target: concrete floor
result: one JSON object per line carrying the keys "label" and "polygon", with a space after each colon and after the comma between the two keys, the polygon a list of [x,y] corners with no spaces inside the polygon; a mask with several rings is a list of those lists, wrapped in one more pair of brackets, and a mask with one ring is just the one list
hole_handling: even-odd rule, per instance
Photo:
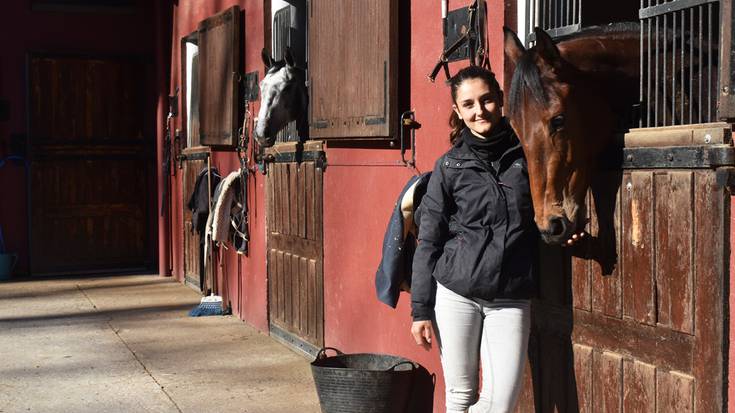
{"label": "concrete floor", "polygon": [[154,276],[115,276],[111,277],[52,279],[0,282],[0,412],[241,412],[246,413],[295,412],[320,412],[308,360],[231,316],[189,318],[186,313],[199,302],[199,294],[173,280]]}

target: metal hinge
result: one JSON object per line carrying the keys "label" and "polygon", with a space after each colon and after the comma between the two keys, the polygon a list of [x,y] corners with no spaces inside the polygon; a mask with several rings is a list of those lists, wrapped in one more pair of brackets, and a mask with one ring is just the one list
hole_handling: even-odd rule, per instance
{"label": "metal hinge", "polygon": [[643,147],[623,148],[623,160],[622,165],[623,169],[711,169],[728,166],[735,166],[735,148],[729,145],[719,145],[703,146],[698,146]]}

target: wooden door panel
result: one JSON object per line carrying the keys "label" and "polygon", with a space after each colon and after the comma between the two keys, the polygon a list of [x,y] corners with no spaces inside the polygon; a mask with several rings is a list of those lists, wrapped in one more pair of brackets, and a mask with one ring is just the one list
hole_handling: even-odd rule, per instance
{"label": "wooden door panel", "polygon": [[[309,2],[310,11],[308,25],[308,58],[310,75],[309,84],[310,105],[309,134],[310,138],[341,138],[350,137],[373,138],[388,138],[396,134],[397,103],[398,59],[398,0],[365,0],[353,2],[329,0],[313,0]],[[371,44],[377,47],[358,47],[364,44]],[[347,85],[338,88],[334,84]]]}
{"label": "wooden door panel", "polygon": [[[268,250],[269,312],[272,333],[291,343],[297,343],[297,347],[310,353],[323,345],[323,247],[321,239],[321,200],[322,172],[312,161],[299,163],[287,160],[269,165],[266,188],[268,199]],[[285,144],[279,151],[294,149],[295,145]]]}
{"label": "wooden door panel", "polygon": [[[623,315],[634,320],[639,323],[655,326],[657,321],[656,296],[657,285],[654,271],[654,199],[653,172],[647,171],[635,171],[625,175],[623,180],[626,184],[624,202],[622,206],[623,220],[623,227],[629,229],[623,232],[623,242],[627,247],[623,250],[622,263],[623,268],[635,268],[635,271],[623,271],[623,278],[624,295],[627,299],[623,303]],[[628,188],[627,183],[632,184]]]}
{"label": "wooden door panel", "polygon": [[[189,285],[197,289],[202,290],[201,246],[200,237],[193,227],[192,220],[192,213],[188,207],[184,207],[183,233],[184,253],[184,272],[185,282]],[[187,205],[193,191],[196,180],[200,172],[206,168],[206,160],[202,159],[187,159],[182,161],[183,179],[183,201],[182,205]]]}
{"label": "wooden door panel", "polygon": [[[604,177],[607,187],[588,200],[592,241],[574,251],[593,259],[572,258],[569,251],[543,246],[540,298],[534,302],[534,321],[528,352],[533,386],[526,384],[516,412],[584,412],[720,411],[722,401],[723,359],[722,351],[723,293],[726,261],[728,199],[715,182],[715,172],[710,170],[633,170]],[[599,255],[604,249],[616,256],[614,269],[607,267]],[[614,225],[614,239],[606,237],[602,229]]]}
{"label": "wooden door panel", "polygon": [[152,180],[155,174],[153,163],[154,147],[151,128],[147,127],[145,96],[147,88],[147,65],[132,59],[100,59],[69,57],[32,56],[29,60],[29,121],[31,172],[30,214],[31,218],[31,272],[37,274],[101,271],[139,270],[151,267],[154,261],[152,220],[154,202]]}

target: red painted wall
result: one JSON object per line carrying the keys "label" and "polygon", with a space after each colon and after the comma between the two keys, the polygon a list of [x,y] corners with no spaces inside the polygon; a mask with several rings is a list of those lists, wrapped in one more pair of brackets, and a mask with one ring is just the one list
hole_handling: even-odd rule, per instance
{"label": "red painted wall", "polygon": [[[80,12],[76,13],[31,11],[31,0],[2,2],[3,22],[0,26],[0,38],[6,39],[0,59],[0,99],[8,100],[10,107],[10,120],[0,122],[0,160],[8,155],[10,135],[27,135],[26,92],[26,56],[28,52],[44,52],[64,54],[78,54],[92,56],[128,55],[153,57],[154,46],[153,37],[153,3],[145,0],[139,0],[136,13],[116,13]],[[28,273],[28,212],[25,171],[22,163],[10,162],[0,169],[0,222],[8,251],[19,253],[20,259],[15,274],[20,275]],[[151,99],[151,118],[153,115],[154,103]]]}
{"label": "red painted wall", "polygon": [[[252,174],[249,184],[251,242],[249,256],[245,257],[236,254],[231,249],[224,252],[223,268],[219,272],[219,287],[223,299],[232,303],[234,313],[247,322],[262,331],[268,331],[267,304],[267,280],[265,254],[265,177],[260,174]],[[245,32],[243,54],[243,72],[260,71],[259,78],[263,77],[263,66],[260,56],[264,41],[263,16],[263,0],[179,0],[173,9],[173,21],[171,37],[170,75],[171,79],[168,93],[172,93],[177,86],[181,89],[181,54],[180,46],[181,38],[194,31],[200,21],[229,8],[238,4],[244,14],[241,24]],[[183,282],[183,241],[182,237],[184,198],[181,173],[177,175],[173,180],[173,216],[172,225],[173,231],[170,237],[173,256],[173,275]],[[211,162],[223,176],[240,167],[235,152],[214,152]],[[181,116],[176,121],[177,127],[181,128]],[[251,110],[257,114],[257,105]]]}

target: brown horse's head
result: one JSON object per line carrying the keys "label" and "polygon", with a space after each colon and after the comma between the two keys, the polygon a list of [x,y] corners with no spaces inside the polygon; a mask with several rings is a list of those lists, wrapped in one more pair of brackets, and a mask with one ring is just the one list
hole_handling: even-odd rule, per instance
{"label": "brown horse's head", "polygon": [[506,96],[507,115],[522,144],[527,160],[536,223],[545,242],[552,244],[562,244],[575,232],[583,229],[585,216],[584,200],[600,153],[611,140],[615,121],[613,110],[599,79],[592,76],[573,63],[567,53],[571,53],[573,57],[579,54],[579,50],[571,51],[562,44],[558,47],[544,31],[536,28],[536,45],[526,51],[515,33],[505,28],[505,50],[508,62],[515,66],[510,89]]}

